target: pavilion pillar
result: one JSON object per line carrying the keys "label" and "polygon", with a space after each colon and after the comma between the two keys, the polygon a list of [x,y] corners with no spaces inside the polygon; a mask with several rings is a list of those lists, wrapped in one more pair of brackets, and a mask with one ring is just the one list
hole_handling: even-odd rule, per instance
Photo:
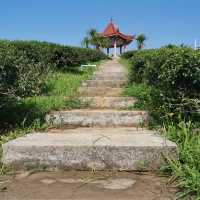
{"label": "pavilion pillar", "polygon": [[120,56],[122,53],[122,46],[120,46]]}
{"label": "pavilion pillar", "polygon": [[115,39],[114,46],[114,57],[117,57],[117,43]]}
{"label": "pavilion pillar", "polygon": [[107,48],[107,55],[109,55],[109,48]]}

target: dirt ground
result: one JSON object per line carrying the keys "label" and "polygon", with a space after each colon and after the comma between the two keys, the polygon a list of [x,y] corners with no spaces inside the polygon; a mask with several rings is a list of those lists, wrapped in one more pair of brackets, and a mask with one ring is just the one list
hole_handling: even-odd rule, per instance
{"label": "dirt ground", "polygon": [[1,177],[0,184],[1,189],[0,196],[0,200],[70,200],[139,200],[171,200],[175,199],[176,188],[167,184],[169,178],[160,176],[150,173],[140,174],[142,173],[124,172],[88,172],[66,171],[59,171],[57,172],[46,172],[28,173],[26,172],[17,174],[13,176]]}

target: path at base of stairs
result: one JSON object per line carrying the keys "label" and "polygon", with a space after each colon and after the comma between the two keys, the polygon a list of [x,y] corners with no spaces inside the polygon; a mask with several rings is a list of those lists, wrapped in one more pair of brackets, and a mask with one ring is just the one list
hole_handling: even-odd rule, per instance
{"label": "path at base of stairs", "polygon": [[143,174],[131,172],[132,173],[124,172],[97,172],[93,173],[91,172],[69,171],[67,172],[60,171],[56,172],[41,172],[28,175],[27,173],[16,175],[4,192],[0,192],[1,200],[173,200],[177,189],[166,184],[168,179],[165,177],[160,177],[150,173],[145,173]]}

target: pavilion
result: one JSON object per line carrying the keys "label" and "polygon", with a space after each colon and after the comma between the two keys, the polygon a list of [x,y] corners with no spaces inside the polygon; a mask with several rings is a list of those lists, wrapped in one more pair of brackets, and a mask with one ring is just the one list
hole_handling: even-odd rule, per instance
{"label": "pavilion", "polygon": [[119,31],[119,27],[113,23],[113,22],[112,18],[110,22],[105,29],[101,34],[102,35],[110,40],[107,41],[109,41],[107,47],[107,53],[109,56],[110,48],[114,48],[114,57],[117,57],[117,48],[120,48],[120,53],[121,55],[124,47],[124,50],[127,46],[129,44],[134,40],[134,36],[132,35],[127,35]]}

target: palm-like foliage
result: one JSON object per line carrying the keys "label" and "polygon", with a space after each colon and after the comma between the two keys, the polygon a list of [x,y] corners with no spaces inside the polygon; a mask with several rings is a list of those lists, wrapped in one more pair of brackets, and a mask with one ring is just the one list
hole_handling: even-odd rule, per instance
{"label": "palm-like foliage", "polygon": [[84,38],[81,43],[83,47],[88,48],[89,48],[90,41],[88,37],[87,36],[85,37]]}
{"label": "palm-like foliage", "polygon": [[91,45],[96,47],[96,49],[99,49],[99,37],[98,39],[99,35],[96,29],[90,29],[87,34],[88,34],[88,35],[90,42]]}
{"label": "palm-like foliage", "polygon": [[145,43],[144,42],[147,38],[144,34],[140,34],[136,37],[137,47],[140,51],[142,48],[144,48]]}
{"label": "palm-like foliage", "polygon": [[83,43],[86,48],[86,43],[89,48],[89,44],[90,44],[96,48],[96,49],[100,49],[106,47],[108,44],[108,39],[104,37],[100,34],[98,33],[96,29],[90,29],[87,33],[87,37],[84,38],[82,42],[82,46],[83,45]]}

